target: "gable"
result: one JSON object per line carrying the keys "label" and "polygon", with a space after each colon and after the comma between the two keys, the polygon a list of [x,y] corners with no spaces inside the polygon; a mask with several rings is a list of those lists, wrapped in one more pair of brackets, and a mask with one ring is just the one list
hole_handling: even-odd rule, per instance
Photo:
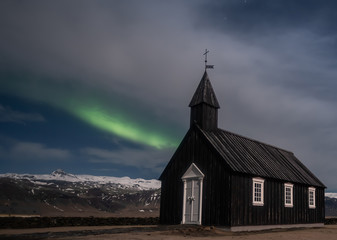
{"label": "gable", "polygon": [[189,129],[189,130],[186,134],[176,150],[168,163],[159,178],[159,180],[161,180],[162,181],[168,173],[170,169],[174,163],[177,156],[181,150],[184,146],[191,134],[191,129]]}
{"label": "gable", "polygon": [[201,179],[205,176],[204,175],[201,171],[195,164],[196,163],[192,163],[185,173],[182,177],[182,179],[194,178],[198,178]]}
{"label": "gable", "polygon": [[169,161],[161,175],[159,179],[162,181],[166,179],[172,178],[172,175],[177,176],[181,181],[181,178],[193,162],[199,168],[203,174],[207,175],[207,170],[205,169],[210,169],[211,165],[215,165],[218,167],[224,167],[228,171],[230,170],[229,166],[223,161],[221,156],[212,146],[202,133],[198,130],[197,125],[193,125],[189,130]]}

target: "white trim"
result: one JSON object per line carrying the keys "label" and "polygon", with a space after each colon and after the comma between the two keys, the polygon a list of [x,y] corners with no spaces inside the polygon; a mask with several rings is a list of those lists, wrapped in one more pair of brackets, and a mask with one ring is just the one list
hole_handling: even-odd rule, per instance
{"label": "white trim", "polygon": [[183,204],[183,211],[182,218],[183,216],[182,223],[183,224],[185,224],[185,218],[186,204],[185,205],[186,201],[186,191],[187,183],[185,178],[183,181],[184,185],[184,189]]}
{"label": "white trim", "polygon": [[[192,178],[191,181],[191,197],[193,200],[193,202],[195,197],[194,194],[194,182],[195,182]],[[194,211],[193,213],[194,208],[194,204],[191,204],[191,211],[190,209],[191,215],[190,214],[191,218],[191,221],[193,221],[193,217],[194,213],[193,215]]]}
{"label": "white trim", "polygon": [[200,188],[199,193],[200,191],[199,207],[199,212],[200,210],[199,215],[199,223],[201,226],[202,218],[202,202],[203,196],[202,198],[203,194],[203,179],[201,179],[200,182]]}
{"label": "white trim", "polygon": [[196,178],[203,179],[204,177],[204,175],[198,167],[193,163],[192,163],[181,178],[182,180],[192,178]]}
{"label": "white trim", "polygon": [[[285,183],[284,186],[284,203],[285,207],[293,207],[293,184],[289,183]],[[290,203],[287,203],[287,189],[290,189]]]}
{"label": "white trim", "polygon": [[[265,180],[261,178],[253,178],[252,181],[252,200],[253,206],[264,206],[264,182]],[[255,197],[256,193],[255,190],[256,192],[255,184],[260,184],[261,186],[261,194],[260,199],[261,197],[260,201],[257,201]]]}
{"label": "white trim", "polygon": [[[184,183],[184,190],[183,203],[182,224],[190,223],[191,222],[187,222],[185,217],[186,207],[187,197],[186,195],[187,181],[191,181],[192,188],[191,197],[195,198],[194,193],[194,186],[197,182],[201,183],[199,185],[200,189],[199,190],[199,218],[196,224],[201,225],[202,219],[202,206],[203,186],[203,181],[204,175],[198,167],[193,163],[190,166],[181,178]],[[191,210],[191,217],[193,217],[193,205],[192,203]]]}
{"label": "white trim", "polygon": [[[309,208],[313,209],[316,208],[316,189],[313,187],[309,187],[308,190],[308,202]],[[313,193],[313,198],[311,202],[311,199],[311,193]],[[311,204],[312,203],[314,204]]]}

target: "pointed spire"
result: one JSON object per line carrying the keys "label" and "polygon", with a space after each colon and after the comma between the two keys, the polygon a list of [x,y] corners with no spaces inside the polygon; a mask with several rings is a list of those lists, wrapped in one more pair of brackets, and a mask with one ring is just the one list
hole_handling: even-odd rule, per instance
{"label": "pointed spire", "polygon": [[204,73],[204,74],[197,88],[189,105],[189,107],[192,107],[197,105],[201,103],[205,103],[213,107],[218,109],[220,107],[213,89],[209,78],[206,69]]}

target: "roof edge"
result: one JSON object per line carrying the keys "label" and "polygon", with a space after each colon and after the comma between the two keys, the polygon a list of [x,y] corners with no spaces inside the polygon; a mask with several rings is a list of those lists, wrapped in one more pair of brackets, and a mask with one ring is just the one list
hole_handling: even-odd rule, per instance
{"label": "roof edge", "polygon": [[175,151],[171,157],[169,161],[164,169],[158,179],[159,180],[161,181],[163,176],[165,175],[167,170],[171,164],[171,162],[172,160],[182,147],[187,138],[190,134],[192,130],[192,128],[189,128],[189,129],[186,133],[179,145],[176,149]]}
{"label": "roof edge", "polygon": [[[263,142],[259,140],[254,139],[249,137],[244,136],[240,134],[235,133],[230,131],[219,128],[218,129],[218,130],[229,133],[230,134],[235,135],[239,137],[247,139],[247,140],[255,142],[261,144],[272,147],[276,149],[284,151],[289,153],[293,155],[295,154],[292,151],[279,147],[276,146],[268,143]],[[203,131],[205,131],[204,129]]]}

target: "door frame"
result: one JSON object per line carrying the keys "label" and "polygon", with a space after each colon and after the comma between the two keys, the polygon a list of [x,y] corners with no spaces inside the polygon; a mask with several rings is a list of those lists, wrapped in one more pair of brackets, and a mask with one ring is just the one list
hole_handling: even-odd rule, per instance
{"label": "door frame", "polygon": [[[183,205],[182,220],[181,224],[195,224],[194,222],[187,222],[185,217],[187,198],[186,193],[187,181],[192,181],[192,194],[194,190],[194,182],[197,181],[200,183],[199,196],[199,218],[196,224],[200,225],[201,225],[202,219],[202,213],[203,185],[203,181],[204,175],[201,171],[193,162],[181,178],[184,184]],[[191,210],[191,214],[193,214],[193,207]]]}

